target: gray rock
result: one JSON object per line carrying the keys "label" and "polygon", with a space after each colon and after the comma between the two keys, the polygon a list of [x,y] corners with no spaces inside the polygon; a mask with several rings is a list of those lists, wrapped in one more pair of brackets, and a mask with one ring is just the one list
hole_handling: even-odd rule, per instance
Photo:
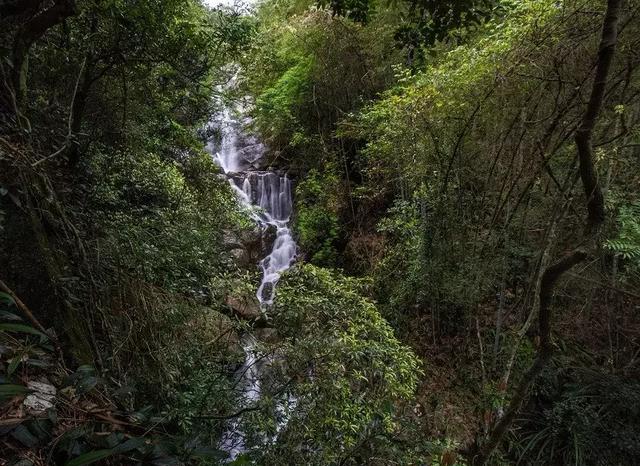
{"label": "gray rock", "polygon": [[53,404],[57,391],[55,387],[48,383],[33,381],[29,381],[27,387],[33,392],[25,398],[23,405],[27,410],[34,414],[42,413],[48,409],[53,408]]}

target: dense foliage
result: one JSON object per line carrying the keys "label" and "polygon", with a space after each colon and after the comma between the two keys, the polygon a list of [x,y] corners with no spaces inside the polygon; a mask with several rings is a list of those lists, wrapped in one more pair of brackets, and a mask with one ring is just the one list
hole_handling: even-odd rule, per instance
{"label": "dense foliage", "polygon": [[[584,212],[574,136],[589,99],[606,2],[531,2],[468,2],[463,9],[460,2],[424,2],[406,6],[365,2],[333,2],[328,10],[311,6],[305,13],[297,2],[285,10],[279,2],[267,2],[258,9],[258,41],[248,60],[270,59],[255,72],[247,73],[248,88],[258,99],[277,98],[283,111],[273,115],[258,104],[254,112],[257,122],[268,115],[269,127],[256,127],[266,137],[290,144],[275,143],[277,162],[303,172],[298,188],[296,228],[307,259],[367,278],[372,284],[363,291],[377,300],[379,309],[426,362],[428,369],[416,396],[426,411],[426,437],[467,444],[490,430],[510,403],[510,389],[517,387],[536,356],[538,340],[535,327],[545,270],[558,258],[584,244],[581,235]],[[635,2],[622,2],[616,52],[593,139],[595,163],[607,204],[608,217],[589,261],[560,285],[555,307],[559,324],[553,335],[560,345],[555,363],[563,374],[563,385],[554,391],[530,397],[525,409],[528,415],[557,423],[579,423],[578,418],[557,418],[568,394],[566,386],[591,387],[580,371],[593,371],[592,380],[618,373],[621,390],[628,394],[625,378],[638,373],[634,355],[638,325],[636,313],[638,278],[636,265],[638,90],[637,71],[638,21]],[[525,424],[513,430],[501,461],[529,463],[627,464],[636,454],[614,448],[614,437],[624,438],[629,420],[618,422],[602,419],[609,433],[558,433],[544,437],[542,423]],[[297,75],[295,99],[285,99],[281,83],[290,81],[292,68],[271,65],[302,62],[312,67]],[[608,450],[604,457],[588,449],[599,435]],[[580,372],[562,365],[574,360],[578,348],[590,356],[579,359]],[[323,40],[334,40],[336,30],[343,31],[328,60]],[[597,399],[587,410],[615,409],[613,402]],[[402,44],[402,30],[416,41]],[[360,82],[353,86],[351,72],[360,73]],[[323,112],[323,104],[331,104],[337,113]],[[356,65],[347,50],[357,51]],[[294,116],[295,125],[279,119]]]}
{"label": "dense foliage", "polygon": [[[0,443],[0,464],[253,464],[269,465],[520,464],[630,465],[640,463],[638,359],[640,352],[640,79],[640,5],[637,0],[413,0],[386,2],[367,0],[264,0],[251,7],[208,7],[195,0],[32,0],[0,4]],[[247,102],[248,128],[267,148],[264,165],[294,178],[294,212],[290,223],[298,246],[298,262],[281,277],[272,307],[255,303],[259,261],[272,238],[254,224],[205,147],[205,138],[221,138],[219,127],[207,124],[240,97]],[[246,398],[239,373],[251,357],[260,371],[259,396]],[[231,430],[243,433],[243,450],[229,462],[225,440]]]}

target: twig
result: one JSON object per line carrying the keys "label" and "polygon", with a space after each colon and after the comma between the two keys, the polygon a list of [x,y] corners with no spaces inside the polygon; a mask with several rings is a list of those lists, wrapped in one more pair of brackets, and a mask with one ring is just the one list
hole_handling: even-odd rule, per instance
{"label": "twig", "polygon": [[67,142],[65,142],[60,148],[53,153],[33,163],[32,163],[31,167],[33,168],[46,161],[56,156],[62,152],[67,148]]}
{"label": "twig", "polygon": [[570,272],[566,274],[573,278],[574,278],[590,283],[604,287],[616,292],[627,295],[631,297],[640,299],[640,295],[623,289],[597,280],[592,279]]}
{"label": "twig", "polygon": [[68,119],[68,132],[64,144],[57,150],[53,153],[35,162],[31,166],[32,168],[37,166],[42,163],[56,156],[64,151],[68,146],[72,136],[73,107],[74,107],[78,89],[80,79],[84,71],[85,66],[86,62],[86,56],[83,61],[79,72],[76,81],[72,98],[70,108]]}
{"label": "twig", "polygon": [[56,350],[61,357],[62,353],[58,340],[46,330],[33,314],[30,310],[10,288],[0,279],[0,290],[8,294],[14,301],[16,305],[26,316],[29,320],[36,328],[50,339],[54,345]]}

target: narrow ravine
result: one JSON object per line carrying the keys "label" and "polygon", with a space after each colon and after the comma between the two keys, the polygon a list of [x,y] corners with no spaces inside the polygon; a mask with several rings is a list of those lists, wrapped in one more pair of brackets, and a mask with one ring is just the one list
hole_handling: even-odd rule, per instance
{"label": "narrow ravine", "polygon": [[[259,265],[262,271],[262,278],[256,293],[262,311],[266,312],[275,299],[276,285],[282,273],[292,265],[296,258],[297,247],[289,227],[292,210],[292,184],[286,173],[260,169],[266,150],[264,145],[254,136],[247,133],[246,128],[250,121],[241,103],[231,108],[227,107],[223,113],[221,121],[211,121],[210,125],[219,125],[220,137],[208,139],[206,148],[223,171],[239,200],[259,226],[262,235],[266,236],[270,230],[275,232],[275,238],[269,254],[260,260]],[[242,336],[241,343],[245,356],[244,364],[236,373],[237,388],[240,392],[239,409],[254,404],[260,399],[262,367],[269,364],[269,358],[263,358],[256,350],[257,342],[253,335],[247,333]],[[229,454],[229,460],[233,460],[247,450],[245,436],[240,424],[240,417],[230,421],[222,437],[220,448]],[[296,402],[289,399],[283,403],[290,405]],[[282,410],[284,406],[278,406],[278,410]]]}

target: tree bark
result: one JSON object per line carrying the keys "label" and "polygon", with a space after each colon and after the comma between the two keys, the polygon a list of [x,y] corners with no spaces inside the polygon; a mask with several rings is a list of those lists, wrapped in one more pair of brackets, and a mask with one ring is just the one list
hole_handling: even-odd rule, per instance
{"label": "tree bark", "polygon": [[576,251],[564,257],[546,269],[542,277],[539,298],[540,302],[539,319],[538,318],[540,344],[535,361],[519,384],[507,409],[502,417],[492,430],[488,440],[472,459],[472,464],[476,466],[484,465],[503,437],[517,415],[526,397],[529,388],[550,360],[553,353],[553,347],[551,341],[551,334],[552,312],[551,305],[555,284],[562,275],[587,257],[586,253],[582,251]]}
{"label": "tree bark", "polygon": [[94,64],[93,58],[89,54],[86,60],[85,65],[81,71],[80,84],[77,88],[72,104],[69,131],[69,136],[71,140],[69,142],[69,165],[74,168],[80,160],[80,133],[88,96],[92,85],[95,80],[93,76]]}
{"label": "tree bark", "polygon": [[587,232],[596,228],[605,220],[604,198],[593,161],[593,153],[592,138],[595,125],[602,106],[608,75],[614,58],[618,33],[618,24],[621,0],[608,0],[607,7],[603,24],[602,35],[598,53],[597,66],[591,94],[586,111],[575,135],[575,139],[580,163],[580,174],[585,194],[588,213],[587,222]]}

